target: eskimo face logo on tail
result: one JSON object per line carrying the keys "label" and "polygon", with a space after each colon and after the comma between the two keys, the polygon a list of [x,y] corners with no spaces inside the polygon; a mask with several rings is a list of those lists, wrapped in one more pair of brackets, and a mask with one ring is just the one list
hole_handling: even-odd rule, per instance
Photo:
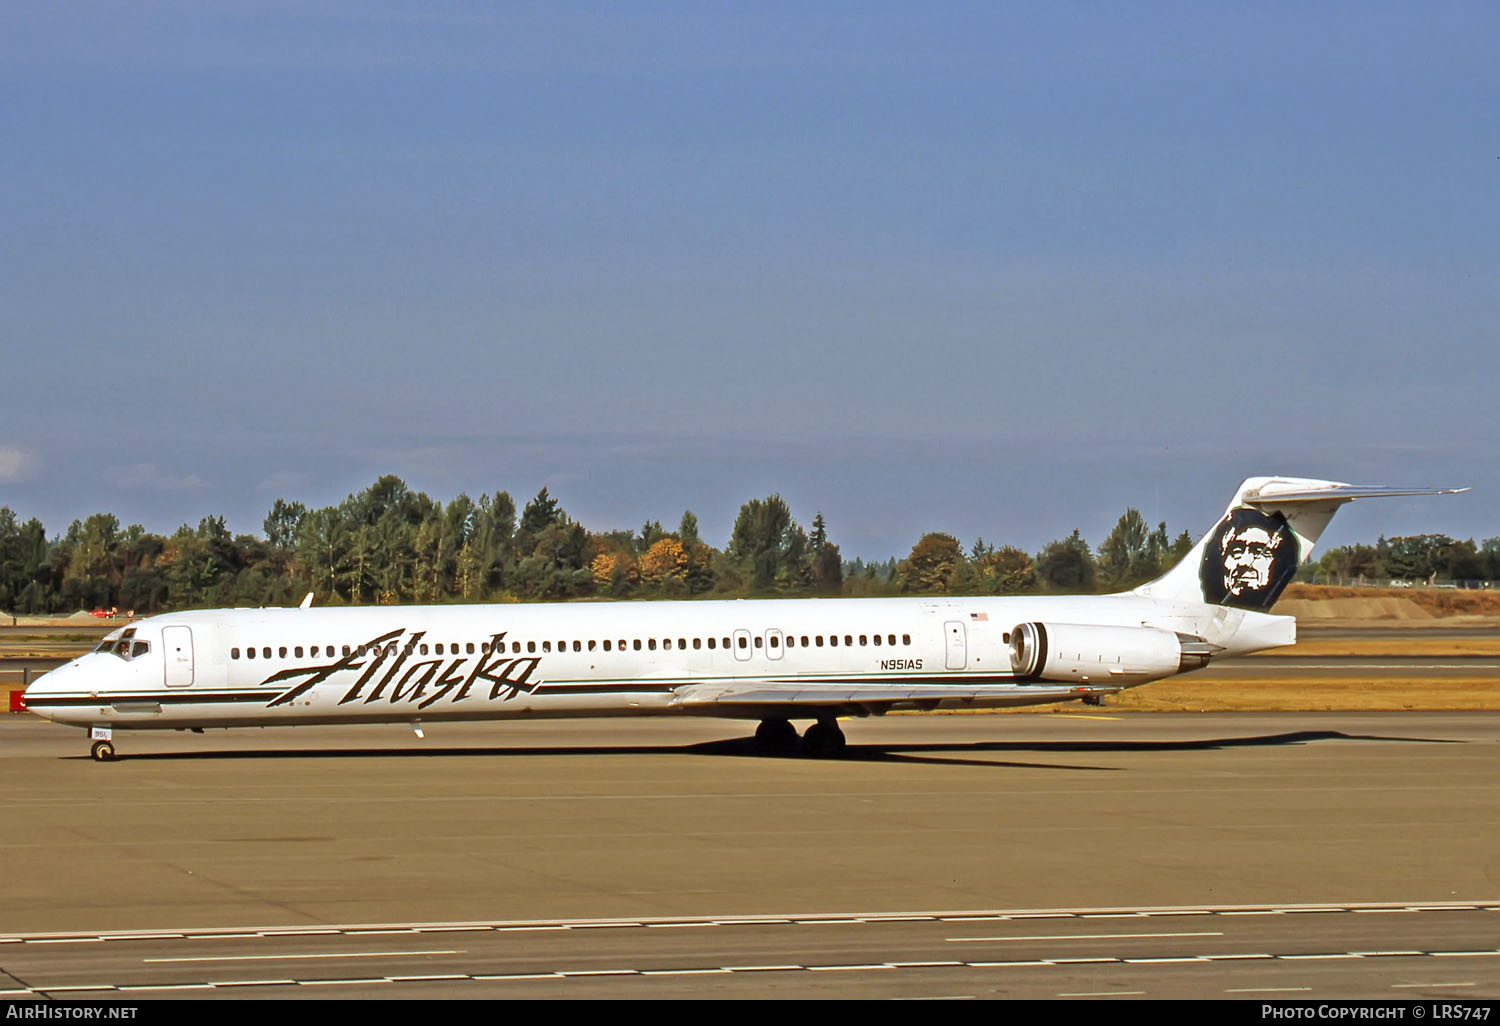
{"label": "eskimo face logo on tail", "polygon": [[1233,510],[1217,525],[1204,549],[1200,570],[1200,581],[1205,602],[1263,611],[1271,607],[1294,575],[1299,563],[1299,542],[1282,514],[1268,515],[1246,506]]}

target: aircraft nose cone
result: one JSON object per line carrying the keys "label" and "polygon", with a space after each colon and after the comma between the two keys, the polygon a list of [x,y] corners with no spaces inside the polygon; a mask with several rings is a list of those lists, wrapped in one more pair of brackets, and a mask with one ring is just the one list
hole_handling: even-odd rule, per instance
{"label": "aircraft nose cone", "polygon": [[42,674],[25,689],[23,699],[28,711],[48,719],[54,719],[54,713],[60,708],[48,699],[72,689],[78,680],[77,662],[75,661]]}

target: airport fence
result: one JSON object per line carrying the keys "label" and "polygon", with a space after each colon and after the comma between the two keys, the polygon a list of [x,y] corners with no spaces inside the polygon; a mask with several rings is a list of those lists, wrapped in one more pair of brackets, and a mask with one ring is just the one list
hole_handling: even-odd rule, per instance
{"label": "airport fence", "polygon": [[1302,583],[1327,586],[1348,587],[1363,587],[1388,589],[1493,590],[1500,586],[1500,582],[1489,580],[1467,580],[1429,579],[1415,580],[1361,576],[1349,576],[1317,574],[1304,578],[1297,578]]}

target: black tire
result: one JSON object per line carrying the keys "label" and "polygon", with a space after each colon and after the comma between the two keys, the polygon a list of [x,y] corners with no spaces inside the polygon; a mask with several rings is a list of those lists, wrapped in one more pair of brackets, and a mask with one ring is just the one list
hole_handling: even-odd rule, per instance
{"label": "black tire", "polygon": [[92,757],[95,761],[104,762],[115,761],[115,750],[111,741],[100,740],[93,743],[91,750]]}
{"label": "black tire", "polygon": [[845,748],[846,739],[836,723],[818,722],[809,727],[803,736],[802,749],[809,755],[821,757],[836,757],[842,754]]}
{"label": "black tire", "polygon": [[761,721],[755,733],[755,740],[759,751],[763,754],[780,756],[796,753],[798,745],[798,735],[796,729],[785,718],[772,718]]}

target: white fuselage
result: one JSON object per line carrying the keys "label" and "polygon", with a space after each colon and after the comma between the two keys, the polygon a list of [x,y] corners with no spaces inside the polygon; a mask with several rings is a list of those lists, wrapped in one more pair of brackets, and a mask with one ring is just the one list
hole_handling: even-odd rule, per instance
{"label": "white fuselage", "polygon": [[[899,707],[1023,705],[1087,697],[1177,673],[1100,654],[1097,672],[1087,659],[1046,682],[1018,680],[1008,651],[1012,628],[1026,621],[1132,628],[1194,636],[1229,654],[1292,642],[1291,618],[1121,595],[1096,597],[768,600],[211,610],[157,615],[113,633],[99,649],[38,679],[26,693],[28,708],[54,721],[88,727],[159,728],[684,713],[755,718],[877,712]],[[922,694],[921,701],[892,697],[897,686]],[[946,689],[962,687],[962,698],[945,699]],[[729,697],[714,703],[714,688]],[[797,703],[782,706],[792,689]]]}

